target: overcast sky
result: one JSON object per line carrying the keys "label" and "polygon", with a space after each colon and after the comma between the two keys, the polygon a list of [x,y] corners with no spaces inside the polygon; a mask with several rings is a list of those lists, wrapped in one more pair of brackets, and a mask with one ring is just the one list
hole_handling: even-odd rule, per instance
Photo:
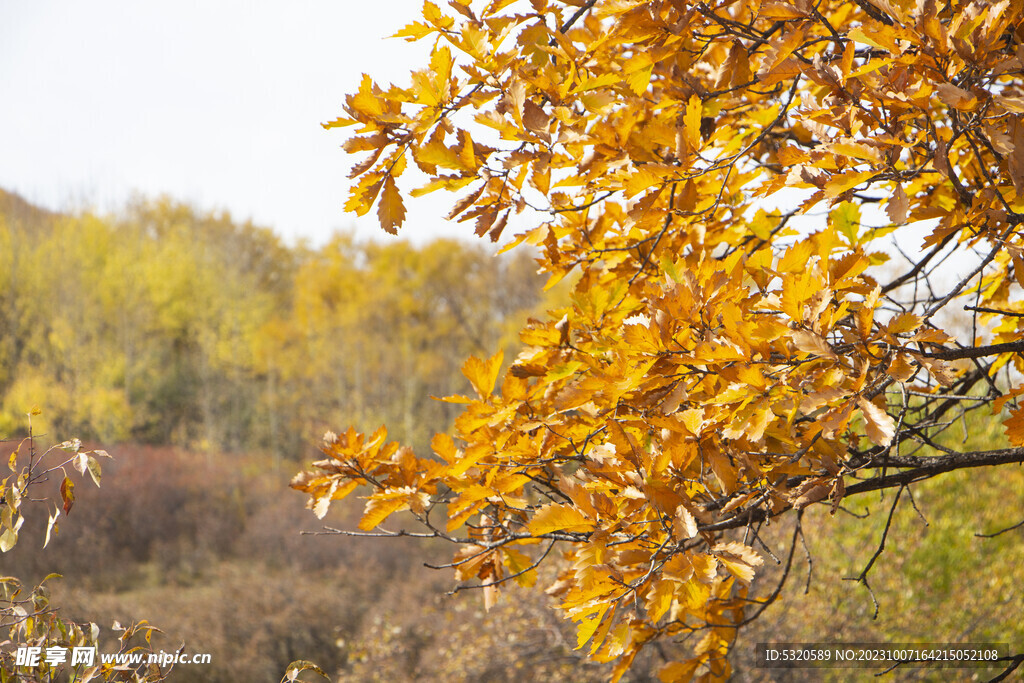
{"label": "overcast sky", "polygon": [[[347,132],[322,130],[320,123],[339,116],[345,94],[354,90],[363,71],[380,80],[405,83],[411,62],[419,64],[430,45],[385,38],[416,17],[422,0],[119,0],[0,0],[0,186],[54,210],[90,206],[102,211],[115,210],[136,192],[149,196],[168,194],[207,209],[227,208],[237,219],[251,218],[291,239],[305,237],[319,244],[336,228],[355,227],[360,235],[381,235],[373,213],[361,219],[343,213],[348,171],[355,159],[339,149]],[[444,225],[442,205],[428,197],[411,203],[405,234],[413,238],[436,234],[469,235],[472,227]]]}

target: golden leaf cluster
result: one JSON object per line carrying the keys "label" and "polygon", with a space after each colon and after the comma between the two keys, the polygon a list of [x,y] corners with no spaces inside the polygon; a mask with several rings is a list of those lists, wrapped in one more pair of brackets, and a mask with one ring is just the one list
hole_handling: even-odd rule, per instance
{"label": "golden leaf cluster", "polygon": [[[463,370],[474,390],[450,435],[437,435],[429,458],[352,431],[325,441],[326,458],[295,480],[318,515],[361,483],[372,486],[361,528],[375,529],[396,511],[411,510],[431,532],[462,544],[453,562],[461,579],[478,578],[491,592],[508,579],[532,585],[534,567],[560,547],[564,570],[548,591],[578,627],[578,645],[622,675],[642,648],[660,639],[693,638],[690,655],[663,668],[662,680],[719,680],[730,676],[727,652],[753,601],[748,594],[763,558],[728,531],[824,500],[835,510],[862,468],[897,453],[902,439],[921,436],[904,425],[937,419],[931,396],[962,393],[1021,358],[1024,197],[1024,14],[1021,0],[954,2],[935,0],[719,0],[550,0],[471,2],[453,0],[446,8],[426,1],[422,17],[397,35],[434,43],[430,64],[403,86],[382,87],[366,76],[334,125],[354,128],[346,149],[369,154],[351,172],[356,181],[347,209],[363,214],[377,205],[382,227],[392,233],[403,224],[406,197],[445,190],[456,194],[449,219],[473,223],[475,233],[497,240],[510,222],[529,225],[511,242],[534,245],[552,283],[574,273],[572,304],[522,329],[523,350],[501,377],[501,357],[469,360]],[[954,340],[937,315],[969,287],[993,340]],[[885,281],[877,239],[925,225],[922,256]],[[985,258],[967,277],[925,279],[947,250],[978,250]],[[1015,447],[1024,446],[1024,409],[1011,409],[1007,434]],[[429,180],[408,194],[398,183],[411,161]],[[920,396],[927,411],[907,402],[908,391]]]}

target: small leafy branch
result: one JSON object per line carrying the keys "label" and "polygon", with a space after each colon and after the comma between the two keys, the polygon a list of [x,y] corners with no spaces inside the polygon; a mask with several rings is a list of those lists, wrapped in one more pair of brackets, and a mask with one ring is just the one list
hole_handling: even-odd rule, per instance
{"label": "small leafy branch", "polygon": [[[101,468],[97,457],[111,458],[104,450],[82,450],[81,440],[75,439],[52,446],[41,454],[37,452],[36,439],[32,432],[31,418],[39,413],[38,408],[28,412],[29,424],[29,433],[12,452],[7,463],[11,474],[0,482],[2,497],[0,501],[0,552],[8,552],[17,544],[19,531],[24,523],[23,506],[24,502],[46,502],[30,498],[28,494],[30,489],[47,482],[58,473],[63,476],[59,487],[62,506],[52,505],[54,510],[50,513],[43,545],[48,546],[52,534],[59,532],[57,520],[62,510],[65,515],[69,513],[75,501],[75,484],[68,474],[68,466],[74,467],[81,475],[88,474],[98,488],[101,478]],[[50,463],[58,452],[67,453],[71,456],[57,463]],[[24,448],[28,463],[19,470],[18,464]]]}
{"label": "small leafy branch", "polygon": [[[154,665],[132,666],[98,661],[96,654],[101,630],[96,623],[78,624],[65,620],[50,602],[49,582],[61,578],[59,574],[50,574],[33,587],[28,587],[16,577],[0,575],[0,681],[51,680],[66,674],[72,681],[129,681],[133,683],[154,683],[165,680],[170,671]],[[101,480],[101,468],[97,457],[111,457],[103,450],[83,450],[80,440],[73,439],[50,447],[41,453],[37,449],[31,421],[40,411],[34,408],[29,414],[28,436],[21,440],[8,459],[10,474],[0,482],[0,552],[10,552],[19,541],[19,533],[25,521],[25,503],[52,503],[43,543],[44,548],[59,530],[57,520],[61,513],[68,515],[75,501],[75,484],[68,472],[70,466],[83,476],[87,473],[98,488]],[[119,632],[117,654],[148,653],[152,635],[158,629],[143,621],[123,626],[115,622],[113,629]],[[77,647],[93,651],[93,660],[75,665],[66,657],[50,662],[46,651],[58,650],[66,654]],[[39,486],[56,476],[62,477],[59,489],[60,505],[46,497],[33,497]],[[32,663],[18,662],[16,650],[36,647],[37,658]],[[133,645],[137,637],[142,637],[148,647]],[[28,461],[19,467],[20,460]]]}

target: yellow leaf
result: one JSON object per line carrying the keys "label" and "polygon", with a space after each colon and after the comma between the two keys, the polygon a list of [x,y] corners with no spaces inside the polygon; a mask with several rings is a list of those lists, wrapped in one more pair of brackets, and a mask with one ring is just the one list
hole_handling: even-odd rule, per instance
{"label": "yellow leaf", "polygon": [[1018,113],[1024,113],[1024,97],[1017,96],[995,95],[993,98],[995,102],[1009,112]]}
{"label": "yellow leaf", "polygon": [[439,456],[446,462],[450,464],[454,463],[459,457],[458,450],[451,436],[446,433],[436,433],[431,442],[431,448],[433,452]]}
{"label": "yellow leaf", "polygon": [[788,20],[793,19],[798,19],[808,16],[807,11],[799,8],[794,4],[781,2],[771,2],[761,5],[759,14],[767,18]]}
{"label": "yellow leaf", "polygon": [[923,321],[921,317],[908,312],[905,312],[893,318],[886,326],[886,330],[890,333],[896,335],[916,332],[920,327]]}
{"label": "yellow leaf", "polygon": [[16,545],[18,538],[18,534],[13,528],[5,527],[0,535],[0,553],[6,553]]}
{"label": "yellow leaf", "polygon": [[573,507],[561,504],[547,504],[536,511],[528,524],[529,532],[536,536],[559,531],[580,532],[592,531],[595,527],[594,523],[586,518],[580,511]]}
{"label": "yellow leaf", "polygon": [[857,402],[865,419],[865,425],[868,438],[878,446],[886,447],[891,443],[895,433],[895,420],[883,409],[862,397],[858,397]]}
{"label": "yellow leaf", "polygon": [[847,139],[833,143],[829,145],[829,150],[840,156],[869,161],[878,163],[881,159],[880,154],[876,148]]}
{"label": "yellow leaf", "polygon": [[528,556],[510,547],[506,546],[502,551],[502,559],[504,564],[510,571],[514,577],[515,582],[524,587],[529,588],[535,584],[537,579],[537,574],[535,570],[530,568],[534,565],[534,561]]}
{"label": "yellow leaf", "polygon": [[786,253],[780,261],[778,267],[779,273],[801,273],[805,271],[808,262],[813,252],[813,244],[808,240],[801,240],[788,249]]}
{"label": "yellow leaf", "polygon": [[658,670],[658,679],[663,683],[679,683],[692,680],[696,674],[697,669],[703,665],[700,659],[693,659],[686,661],[673,661],[666,664]]}
{"label": "yellow leaf", "polygon": [[428,0],[423,3],[422,16],[433,25],[440,29],[445,30],[450,29],[454,24],[454,19],[443,14],[437,6]]}
{"label": "yellow leaf", "polygon": [[874,319],[874,312],[877,306],[881,291],[881,287],[876,285],[873,289],[866,297],[856,314],[857,330],[862,338],[867,338],[871,331]]}
{"label": "yellow leaf", "polygon": [[384,110],[379,98],[378,93],[374,92],[374,85],[369,75],[364,74],[357,94],[350,96],[347,100],[349,107],[357,113],[362,114],[367,117],[374,118],[382,115]]}
{"label": "yellow leaf", "polygon": [[493,0],[484,11],[485,16],[494,14],[517,1],[515,0]]}
{"label": "yellow leaf", "polygon": [[924,366],[932,377],[941,385],[947,387],[951,386],[955,380],[956,374],[949,364],[942,360],[913,354],[918,363]]}
{"label": "yellow leaf", "polygon": [[692,95],[688,102],[684,118],[684,127],[686,135],[686,139],[690,150],[696,150],[700,148],[701,144],[701,122],[703,110],[703,104],[698,96]]}
{"label": "yellow leaf", "polygon": [[693,436],[700,436],[703,430],[704,422],[704,414],[702,409],[696,408],[691,408],[683,411],[682,418],[684,424]]}
{"label": "yellow leaf", "polygon": [[63,502],[64,513],[68,514],[74,503],[75,499],[74,489],[75,484],[66,474],[60,486],[60,492]]}
{"label": "yellow leaf", "polygon": [[421,22],[412,22],[391,36],[396,38],[400,37],[409,42],[412,42],[422,38],[434,32],[435,29]]}
{"label": "yellow leaf", "polygon": [[836,361],[837,357],[832,350],[825,339],[819,335],[809,330],[794,330],[791,334],[794,344],[798,350],[814,355],[831,359]]}
{"label": "yellow leaf", "polygon": [[582,615],[578,621],[577,632],[577,644],[576,649],[581,649],[594,635],[603,621],[610,606],[608,602],[602,602],[593,606],[593,608]]}
{"label": "yellow leaf", "polygon": [[472,467],[485,457],[491,454],[492,449],[480,444],[475,444],[460,453],[460,457],[450,465],[448,472],[450,476],[457,477],[461,476]]}
{"label": "yellow leaf", "polygon": [[598,76],[589,76],[574,89],[572,93],[580,93],[603,88],[615,85],[620,82],[620,78],[616,75],[611,73],[605,73]]}
{"label": "yellow leaf", "polygon": [[631,91],[636,95],[640,95],[647,89],[653,70],[653,59],[646,53],[641,53],[631,58],[625,65],[626,78],[626,82]]}
{"label": "yellow leaf", "polygon": [[771,47],[766,54],[758,71],[758,77],[763,79],[780,68],[800,45],[804,38],[804,31],[800,29],[791,29],[785,31],[782,35],[771,42]]}
{"label": "yellow leaf", "polygon": [[1006,434],[1008,439],[1013,446],[1019,447],[1024,446],[1024,406],[1015,410],[1011,411],[1010,417],[1002,422],[1006,429]]}
{"label": "yellow leaf", "polygon": [[696,536],[699,532],[697,521],[689,510],[684,505],[679,505],[676,509],[674,521],[674,529],[679,540],[688,540]]}
{"label": "yellow leaf", "polygon": [[748,585],[755,575],[755,568],[763,563],[763,559],[750,547],[738,542],[719,543],[712,548],[712,552],[718,561],[743,584]]}
{"label": "yellow leaf", "polygon": [[465,164],[460,157],[460,150],[449,148],[444,143],[439,140],[432,140],[416,149],[415,156],[420,163],[456,170],[468,170]]}
{"label": "yellow leaf", "polygon": [[[894,39],[888,35],[886,27],[879,24],[866,25],[866,24],[861,26],[854,28],[847,32],[847,36],[850,40],[865,44],[873,47],[899,54],[900,51]],[[870,62],[883,61],[874,59]]]}
{"label": "yellow leaf", "polygon": [[805,151],[792,145],[782,145],[777,152],[777,155],[780,163],[787,167],[791,167],[801,163],[809,162],[811,159],[810,155]]}
{"label": "yellow leaf", "polygon": [[870,171],[859,172],[857,171],[850,171],[845,173],[831,177],[825,184],[824,189],[825,195],[830,198],[837,197],[865,182],[874,176],[876,172]]}
{"label": "yellow leaf", "polygon": [[713,472],[718,480],[723,493],[730,494],[736,491],[738,487],[737,472],[736,467],[727,456],[717,449],[712,449],[707,455],[707,459],[711,467]]}
{"label": "yellow leaf", "polygon": [[887,373],[897,381],[904,382],[911,378],[914,374],[914,367],[908,361],[904,354],[899,353],[894,356],[887,369]]}
{"label": "yellow leaf", "polygon": [[398,489],[389,489],[375,493],[367,500],[363,516],[358,524],[359,529],[366,531],[372,530],[381,524],[392,514],[396,512],[409,509],[414,501],[425,505],[424,499],[426,494],[417,492],[411,487],[403,487]]}
{"label": "yellow leaf", "polygon": [[673,601],[676,584],[674,581],[659,579],[653,582],[647,594],[646,603],[649,618],[652,623],[656,623],[667,613],[671,606]]}
{"label": "yellow leaf", "polygon": [[464,187],[479,179],[475,176],[452,177],[450,176],[440,176],[433,179],[425,186],[412,190],[410,194],[414,197],[419,197],[430,193],[440,189],[445,189],[451,191],[456,191]]}
{"label": "yellow leaf", "polygon": [[346,211],[355,212],[359,217],[368,213],[385,183],[379,172],[373,172],[363,176],[361,180],[351,189],[349,197],[344,207]]}
{"label": "yellow leaf", "polygon": [[471,171],[475,171],[479,166],[476,155],[473,141],[469,132],[460,130],[459,133],[462,140],[461,148],[459,152],[459,159],[466,168]]}
{"label": "yellow leaf", "polygon": [[486,361],[484,361],[472,356],[465,362],[462,369],[463,374],[471,383],[480,399],[485,399],[492,393],[503,359],[503,351],[499,351]]}
{"label": "yellow leaf", "polygon": [[829,214],[829,220],[831,224],[840,234],[844,236],[850,245],[854,245],[860,243],[859,234],[860,236],[861,214],[859,205],[849,201],[845,201],[838,204]]}
{"label": "yellow leaf", "polygon": [[788,276],[783,279],[782,297],[781,301],[783,310],[797,325],[804,322],[807,315],[805,305],[819,290],[819,284],[811,272],[805,272],[800,274]]}
{"label": "yellow leaf", "polygon": [[843,78],[842,79],[843,83],[849,77],[851,73],[855,55],[855,44],[853,40],[848,40],[846,44],[840,64],[840,70]]}
{"label": "yellow leaf", "polygon": [[716,88],[720,89],[745,85],[751,81],[750,60],[750,54],[746,47],[739,41],[733,41],[727,56],[718,69],[716,75]]}
{"label": "yellow leaf", "polygon": [[827,411],[819,420],[822,430],[822,435],[827,439],[833,438],[847,427],[850,415],[854,404],[852,401],[846,401],[841,404]]}
{"label": "yellow leaf", "polygon": [[378,209],[378,217],[381,227],[390,234],[397,234],[397,230],[403,223],[406,211],[400,194],[393,178],[389,176],[385,179],[383,191]]}

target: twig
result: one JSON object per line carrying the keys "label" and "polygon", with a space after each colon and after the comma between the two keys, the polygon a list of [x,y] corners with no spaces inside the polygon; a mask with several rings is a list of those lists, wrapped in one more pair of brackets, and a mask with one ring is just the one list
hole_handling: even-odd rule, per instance
{"label": "twig", "polygon": [[902,493],[907,486],[903,484],[898,490],[888,515],[884,529],[878,546],[876,550],[865,567],[857,577],[844,577],[844,580],[852,580],[865,585],[871,595],[875,608],[873,619],[877,619],[879,611],[879,604],[874,594],[867,581],[867,575],[884,550],[888,534],[890,530],[893,517]]}
{"label": "twig", "polygon": [[995,532],[987,534],[977,533],[974,534],[975,537],[984,538],[992,538],[1002,534],[1016,529],[1024,526],[1024,520],[1018,523]]}

